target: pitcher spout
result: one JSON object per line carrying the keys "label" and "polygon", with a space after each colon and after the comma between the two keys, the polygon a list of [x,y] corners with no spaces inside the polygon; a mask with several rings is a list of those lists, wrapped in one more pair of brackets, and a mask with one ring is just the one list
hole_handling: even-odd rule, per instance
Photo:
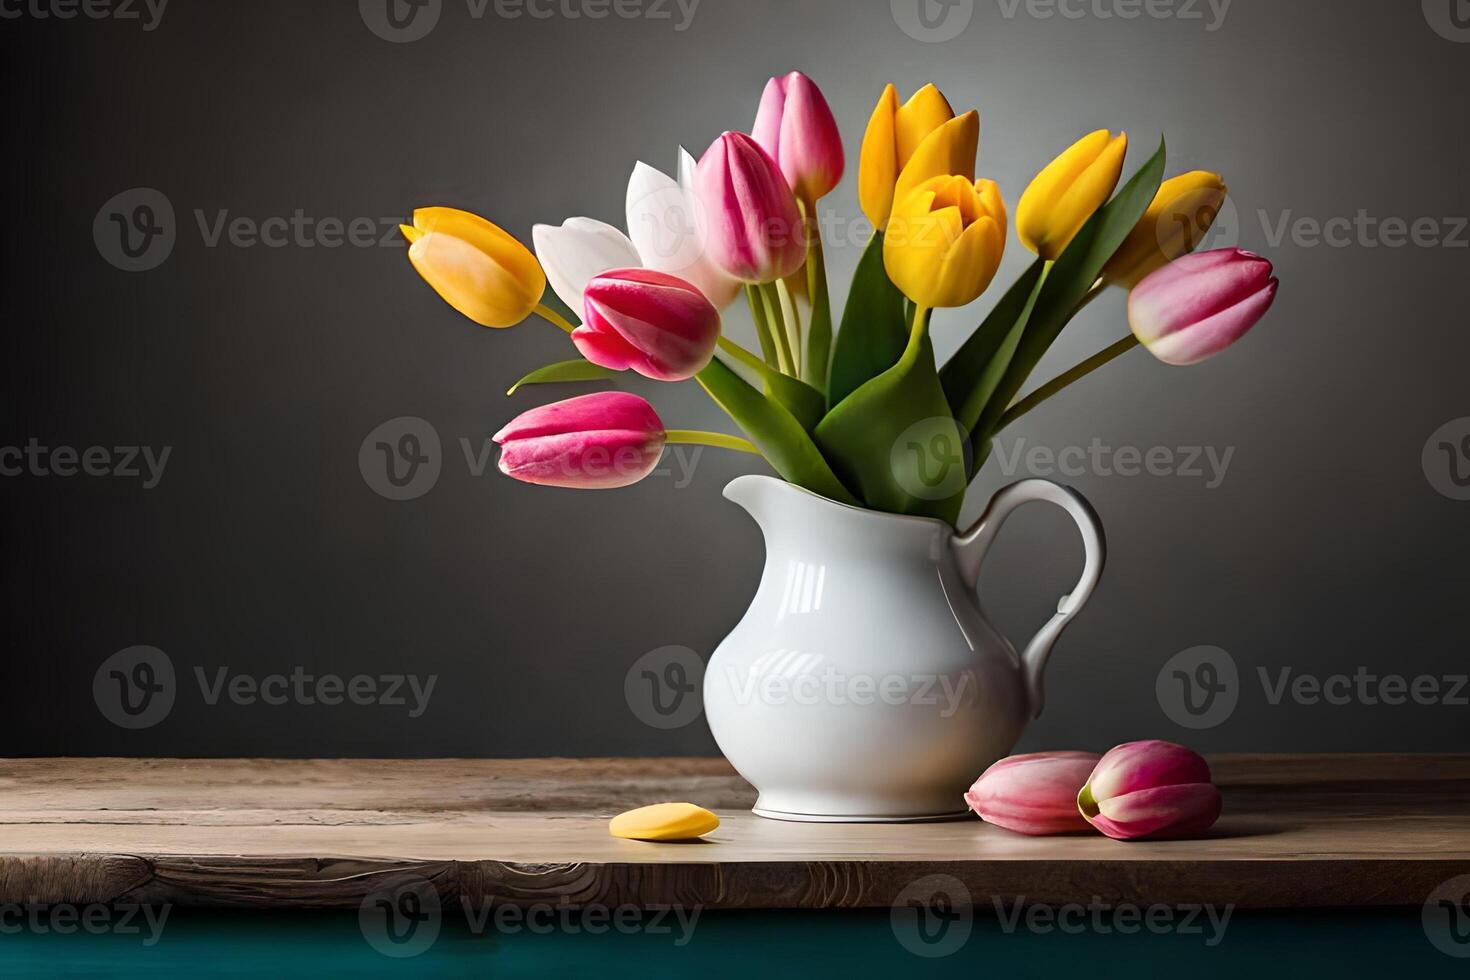
{"label": "pitcher spout", "polygon": [[775,482],[769,477],[754,475],[742,475],[732,480],[723,490],[724,496],[744,509],[764,528],[763,518],[771,509],[770,499],[776,488],[769,485]]}

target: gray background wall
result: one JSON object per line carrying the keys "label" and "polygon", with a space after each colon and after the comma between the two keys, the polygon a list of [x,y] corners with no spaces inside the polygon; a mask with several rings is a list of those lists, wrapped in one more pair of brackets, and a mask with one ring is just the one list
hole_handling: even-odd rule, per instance
{"label": "gray background wall", "polygon": [[[383,247],[209,244],[217,218],[363,218],[390,226],[417,204],[444,203],[480,211],[527,238],[532,224],[584,213],[621,224],[624,183],[636,158],[670,169],[680,143],[698,152],[724,128],[748,128],[765,78],[798,66],[823,85],[848,138],[850,173],[825,208],[856,216],[856,145],[884,82],[907,94],[929,79],[983,119],[981,166],[1013,204],[1034,170],[1083,131],[1105,126],[1130,132],[1135,167],[1163,130],[1172,150],[1170,171],[1207,166],[1228,176],[1237,211],[1216,238],[1268,253],[1286,285],[1270,318],[1240,347],[1196,369],[1169,369],[1138,352],[1029,417],[1010,435],[1030,446],[1209,447],[1234,454],[1218,487],[1197,476],[1070,475],[1106,520],[1113,554],[1102,588],[1052,659],[1048,709],[1022,747],[1103,747],[1131,737],[1169,736],[1208,750],[1470,750],[1470,705],[1271,704],[1256,673],[1464,675],[1470,503],[1444,496],[1449,458],[1421,465],[1431,432],[1470,413],[1464,108],[1470,87],[1470,31],[1453,28],[1450,1],[1237,0],[1224,11],[1184,0],[1131,20],[1127,0],[1053,6],[985,0],[931,9],[949,40],[919,40],[914,3],[700,1],[688,23],[676,4],[632,5],[643,17],[570,18],[582,0],[560,0],[545,20],[447,0],[426,37],[394,44],[368,29],[378,2],[178,3],[156,20],[6,18],[4,146],[2,445],[172,447],[161,481],[23,473],[1,479],[4,646],[0,690],[7,754],[491,756],[714,753],[702,720],[667,731],[644,724],[625,696],[625,675],[647,651],[678,644],[706,656],[740,614],[758,578],[762,549],[753,525],[718,491],[757,462],[705,452],[686,486],[678,470],[616,494],[548,491],[473,472],[464,457],[518,410],[573,390],[500,396],[525,369],[566,356],[563,338],[542,324],[491,334],[456,316],[415,277],[397,240]],[[1019,642],[1073,579],[1081,552],[1064,518],[1044,511],[1017,517],[984,574],[985,601]],[[194,675],[438,675],[427,709],[415,719],[397,705],[209,703]],[[441,474],[430,492],[403,502],[377,495],[359,470],[359,447],[377,425],[401,415],[427,419],[442,440]],[[1203,731],[1176,725],[1155,693],[1159,672],[1175,654],[1206,643],[1227,650],[1240,675],[1236,711]],[[174,211],[172,253],[149,272],[117,269],[94,241],[93,222],[112,196],[139,187],[159,190]],[[172,709],[138,730],[112,724],[92,681],[107,657],[141,643],[163,650],[177,674]],[[1338,246],[1314,241],[1299,221],[1357,217],[1433,220],[1435,245],[1392,247],[1359,228]],[[1110,295],[1071,327],[1039,372],[1046,377],[1123,334],[1122,295]],[[724,425],[696,388],[640,385],[669,421],[686,428]],[[943,356],[994,300],[995,292],[935,327]],[[977,484],[968,512],[1010,478],[992,466]],[[834,281],[845,281],[859,249],[831,244]],[[1012,237],[1003,281],[1029,258]]]}

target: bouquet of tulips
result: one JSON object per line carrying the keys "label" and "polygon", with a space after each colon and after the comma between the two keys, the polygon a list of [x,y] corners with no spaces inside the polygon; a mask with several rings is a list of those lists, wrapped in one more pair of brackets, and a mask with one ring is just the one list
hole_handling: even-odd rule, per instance
{"label": "bouquet of tulips", "polygon": [[[491,221],[443,206],[417,210],[405,230],[412,265],[451,306],[484,327],[510,327],[536,313],[565,331],[579,356],[532,371],[515,386],[609,378],[627,369],[660,382],[696,381],[745,435],[667,429],[646,399],[609,390],[535,408],[497,433],[503,473],[529,483],[580,488],[621,488],[650,474],[668,443],[699,443],[762,455],[782,478],[837,502],[957,522],[966,488],[1001,430],[1046,398],[1140,343],[1167,364],[1194,364],[1232,345],[1266,313],[1278,289],[1269,261],[1235,248],[1190,254],[1208,230],[1227,194],[1220,176],[1200,170],[1165,179],[1165,148],[1161,146],[1120,188],[1128,138],[1101,130],[1084,136],[1041,169],[1014,207],[1017,238],[1036,258],[946,364],[937,363],[928,331],[933,310],[968,306],[990,286],[1006,247],[1009,221],[1001,191],[992,180],[974,178],[980,121],[975,110],[957,116],[939,89],[927,85],[902,105],[890,84],[879,99],[862,140],[858,195],[874,231],[857,267],[836,331],[816,208],[845,172],[842,138],[825,98],[811,80],[797,71],[767,83],[751,133],[726,132],[696,161],[682,150],[677,179],[638,163],[627,191],[627,232],[588,217],[534,228],[535,254]],[[1022,397],[1036,365],[1072,318],[1109,285],[1127,289],[1130,335]],[[722,331],[722,312],[743,295],[753,315],[759,354]],[[935,488],[934,463],[959,464],[961,478]],[[547,282],[580,324],[545,303]]]}

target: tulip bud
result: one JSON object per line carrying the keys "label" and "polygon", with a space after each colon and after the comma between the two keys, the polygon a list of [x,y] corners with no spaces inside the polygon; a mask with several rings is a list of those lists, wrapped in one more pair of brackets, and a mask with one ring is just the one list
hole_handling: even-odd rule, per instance
{"label": "tulip bud", "polygon": [[894,208],[884,245],[884,264],[890,280],[914,303],[929,308],[962,306],[974,301],[988,285],[998,268],[1004,248],[1006,225],[1006,210],[994,181],[985,180],[973,182],[962,176],[936,177],[920,186]]}
{"label": "tulip bud", "polygon": [[1127,147],[1126,133],[1111,138],[1107,130],[1098,130],[1084,137],[1059,156],[1036,176],[1023,194],[1016,211],[1017,234],[1028,248],[1048,261],[1057,259],[1091,216],[1109,199],[1119,179]]}
{"label": "tulip bud", "polygon": [[[863,211],[876,227],[884,228],[895,203],[895,186],[900,174],[924,139],[954,116],[953,109],[940,91],[932,84],[925,85],[900,107],[894,85],[886,86],[870,118],[861,147],[859,179],[859,196]],[[945,172],[966,173],[963,169]]]}
{"label": "tulip bud", "polygon": [[1279,286],[1270,261],[1241,249],[1221,249],[1184,256],[1147,276],[1129,293],[1128,316],[1135,337],[1160,360],[1171,365],[1190,365],[1202,361],[1234,344],[1260,320],[1273,304]]}
{"label": "tulip bud", "polygon": [[811,203],[833,190],[841,179],[844,169],[844,156],[840,131],[821,90],[806,76],[795,70],[786,76],[771,78],[765,88],[751,136],[778,164],[792,189],[800,200]]}
{"label": "tulip bud", "polygon": [[1175,744],[1156,740],[1127,743],[1114,748],[1104,755],[1077,796],[1077,805],[1092,827],[1117,840],[1152,839],[1176,839],[1200,835],[1217,821],[1222,807],[1221,795],[1212,782],[1207,762],[1195,752]]}
{"label": "tulip bud", "polygon": [[584,324],[571,333],[573,343],[588,361],[615,370],[631,370],[659,381],[686,381],[708,365],[713,356],[721,325],[720,315],[703,293],[690,283],[668,274],[642,269],[624,269],[607,272],[592,279],[584,291]]}
{"label": "tulip bud", "polygon": [[709,227],[706,245],[716,264],[730,275],[746,283],[768,283],[794,274],[805,263],[806,245],[798,203],[778,165],[762,147],[746,134],[726,132],[711,145],[696,167],[694,182],[696,194]]}
{"label": "tulip bud", "polygon": [[1193,171],[1164,181],[1146,213],[1104,269],[1103,277],[1111,282],[1130,288],[1163,265],[1193,251],[1213,224],[1226,198],[1228,190],[1220,175],[1204,171]]}
{"label": "tulip bud", "polygon": [[534,255],[506,231],[475,214],[451,208],[433,207],[414,210],[413,226],[399,226],[411,244],[407,255],[418,272],[454,309],[483,326],[502,328],[516,325],[532,313],[544,294],[547,279]]}
{"label": "tulip bud", "polygon": [[1039,836],[1085,831],[1090,827],[1077,806],[1078,794],[1101,757],[1095,753],[1077,752],[1045,752],[1011,757],[997,762],[986,770],[964,796],[971,809],[989,823],[1017,833]]}
{"label": "tulip bud", "polygon": [[526,483],[580,489],[611,489],[631,485],[649,475],[658,464],[666,440],[665,427],[650,404],[638,396],[624,392],[610,391],[585,395],[532,409],[509,423],[492,438],[503,449],[498,468],[507,475]]}

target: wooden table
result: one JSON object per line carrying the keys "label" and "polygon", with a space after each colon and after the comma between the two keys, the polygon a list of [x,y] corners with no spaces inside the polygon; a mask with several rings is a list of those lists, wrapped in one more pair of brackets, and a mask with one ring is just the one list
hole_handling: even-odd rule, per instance
{"label": "wooden table", "polygon": [[[1225,814],[1207,840],[1124,845],[1098,836],[1028,839],[973,820],[915,825],[816,825],[770,821],[749,814],[755,793],[720,759],[453,760],[379,761],[32,759],[0,762],[0,903],[134,902],[243,907],[355,908],[375,891],[427,879],[445,900],[657,906],[677,903],[710,909],[886,907],[916,880],[935,874],[958,878],[976,904],[1000,901],[1052,904],[1093,901],[1282,908],[1420,905],[1437,885],[1470,871],[1470,756],[1221,756],[1210,760],[1225,796]],[[723,825],[703,843],[649,844],[610,838],[606,820],[626,808],[671,799],[698,803],[718,812]]]}

